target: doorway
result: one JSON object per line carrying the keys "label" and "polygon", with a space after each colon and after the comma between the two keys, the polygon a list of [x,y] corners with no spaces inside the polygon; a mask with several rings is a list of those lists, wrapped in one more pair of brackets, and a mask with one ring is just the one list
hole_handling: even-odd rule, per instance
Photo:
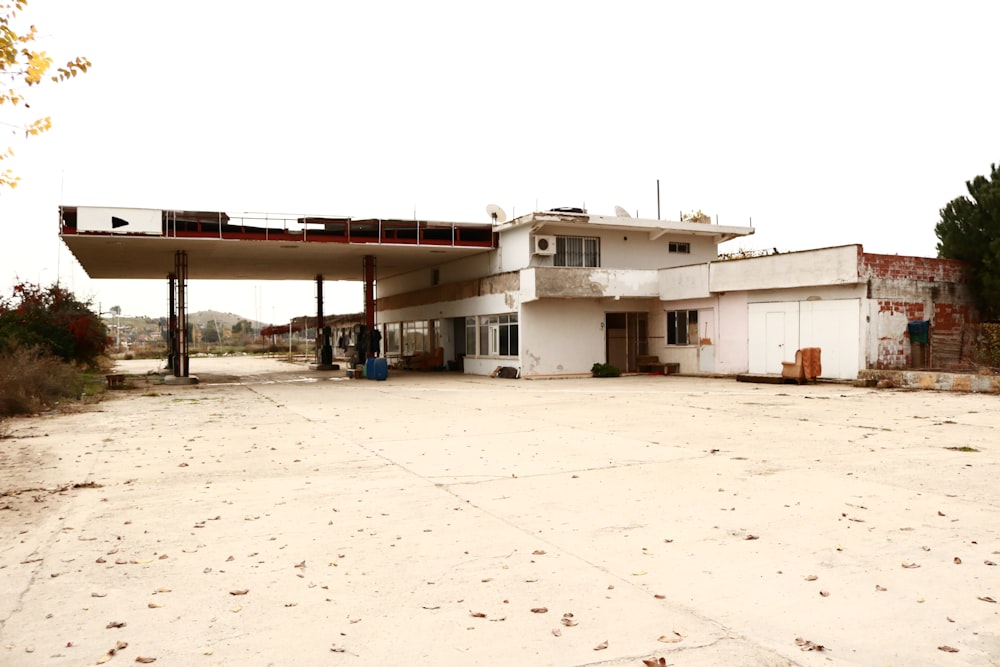
{"label": "doorway", "polygon": [[621,312],[619,313],[606,313],[605,318],[606,344],[606,355],[607,363],[617,367],[624,372],[638,372],[638,357],[648,354],[648,314],[644,312]]}

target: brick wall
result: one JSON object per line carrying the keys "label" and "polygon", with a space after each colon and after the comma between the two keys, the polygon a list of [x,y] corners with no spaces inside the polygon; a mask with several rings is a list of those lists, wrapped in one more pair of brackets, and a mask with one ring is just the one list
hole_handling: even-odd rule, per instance
{"label": "brick wall", "polygon": [[911,280],[935,282],[965,283],[964,264],[958,260],[905,256],[862,253],[859,264],[859,276],[863,278],[878,278],[894,280]]}
{"label": "brick wall", "polygon": [[859,276],[868,280],[869,296],[877,305],[874,327],[877,340],[877,355],[869,364],[877,369],[903,369],[912,367],[911,346],[905,324],[917,320],[931,320],[931,331],[929,355],[925,362],[927,366],[940,369],[955,369],[967,365],[971,348],[966,326],[977,319],[968,289],[962,263],[955,260],[862,253],[859,259]]}

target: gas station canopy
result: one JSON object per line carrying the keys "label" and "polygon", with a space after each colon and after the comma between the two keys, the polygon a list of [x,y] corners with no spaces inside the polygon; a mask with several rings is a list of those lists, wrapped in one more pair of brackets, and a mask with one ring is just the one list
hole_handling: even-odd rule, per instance
{"label": "gas station canopy", "polygon": [[186,253],[189,279],[242,280],[312,280],[321,274],[324,280],[362,281],[362,257],[375,257],[379,277],[391,277],[497,247],[492,223],[453,223],[429,221],[261,214],[230,215],[226,213],[129,208],[76,207],[60,206],[60,237],[92,279],[163,279],[174,272],[177,252]]}

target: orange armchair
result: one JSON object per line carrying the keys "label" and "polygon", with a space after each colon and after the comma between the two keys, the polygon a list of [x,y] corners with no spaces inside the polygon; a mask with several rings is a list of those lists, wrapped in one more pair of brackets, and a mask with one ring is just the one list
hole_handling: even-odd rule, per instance
{"label": "orange armchair", "polygon": [[799,384],[815,379],[822,373],[821,360],[821,348],[803,348],[796,351],[795,362],[782,362],[782,377],[784,381],[793,381]]}

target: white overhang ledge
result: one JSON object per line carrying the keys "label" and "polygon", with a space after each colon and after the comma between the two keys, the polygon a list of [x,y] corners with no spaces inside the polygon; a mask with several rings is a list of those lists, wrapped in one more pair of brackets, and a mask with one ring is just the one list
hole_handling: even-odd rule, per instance
{"label": "white overhang ledge", "polygon": [[650,240],[655,240],[667,234],[706,236],[716,237],[718,243],[754,234],[755,228],[747,226],[725,226],[716,224],[613,216],[608,216],[552,211],[554,212],[535,212],[496,226],[494,230],[501,232],[530,224],[531,233],[537,233],[547,227],[551,230],[570,227],[584,227],[594,229],[611,229],[636,232],[647,232]]}

